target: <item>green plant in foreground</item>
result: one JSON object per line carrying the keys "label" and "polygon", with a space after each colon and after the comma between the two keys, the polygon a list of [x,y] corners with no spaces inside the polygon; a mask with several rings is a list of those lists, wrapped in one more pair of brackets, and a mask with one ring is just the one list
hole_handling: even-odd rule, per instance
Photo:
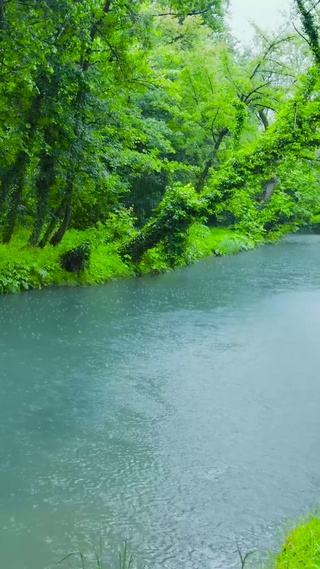
{"label": "green plant in foreground", "polygon": [[238,543],[237,544],[237,550],[240,560],[241,565],[241,569],[245,569],[246,565],[247,567],[247,562],[249,558],[255,554],[256,552],[255,550],[247,552],[248,553],[243,554]]}
{"label": "green plant in foreground", "polygon": [[[69,553],[58,562],[58,565],[64,564],[66,562],[73,562],[77,565],[73,565],[74,569],[76,567],[82,569],[106,569],[107,565],[104,560],[104,548],[102,542],[101,536],[100,535],[99,546],[98,550],[95,549],[93,558],[86,557],[81,551]],[[129,554],[127,541],[125,541],[124,545],[121,551],[119,551],[119,562],[118,569],[130,569],[133,565],[133,555]]]}
{"label": "green plant in foreground", "polygon": [[313,517],[305,524],[297,526],[288,537],[281,551],[276,560],[276,569],[316,569],[320,568],[320,518]]}

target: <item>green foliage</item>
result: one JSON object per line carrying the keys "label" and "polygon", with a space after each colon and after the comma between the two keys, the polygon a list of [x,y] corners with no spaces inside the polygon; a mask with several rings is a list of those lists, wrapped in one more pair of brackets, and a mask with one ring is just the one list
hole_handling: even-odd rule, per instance
{"label": "green foliage", "polygon": [[49,249],[45,251],[38,251],[36,256],[32,250],[21,248],[13,244],[8,245],[0,245],[0,293],[9,293],[37,288],[41,288],[50,284],[54,284],[59,281],[63,281],[63,270],[59,268],[56,252]]}
{"label": "green foliage", "polygon": [[48,4],[45,0],[33,1],[26,12],[19,0],[0,3],[0,42],[2,49],[0,83],[0,108],[3,119],[0,128],[0,151],[2,167],[0,174],[0,223],[3,241],[10,242],[17,221],[32,224],[30,244],[43,246],[51,238],[53,244],[59,243],[69,225],[81,229],[92,227],[98,221],[104,221],[110,211],[120,203],[123,195],[139,176],[148,176],[162,169],[163,152],[168,153],[172,150],[166,127],[161,128],[161,122],[150,117],[144,117],[138,100],[155,78],[147,57],[155,34],[154,16],[164,11],[181,23],[190,15],[212,24],[220,17],[220,0],[209,3],[201,0],[164,0],[152,3],[136,0],[132,6],[123,0],[112,2],[106,0],[73,2],[69,0]]}
{"label": "green foliage", "polygon": [[138,265],[138,274],[147,274],[151,273],[154,274],[158,274],[167,272],[171,270],[170,264],[169,264],[166,252],[162,243],[161,243],[156,246],[147,250],[143,255]]}
{"label": "green foliage", "polygon": [[[210,255],[222,256],[235,254],[244,251],[252,250],[257,244],[252,238],[233,230],[225,228],[210,228],[200,223],[194,223],[189,229],[187,233],[183,249],[175,258],[175,266],[182,266],[193,263],[197,260]],[[143,256],[141,261],[138,266],[139,270],[142,274],[150,273],[159,273],[168,271],[172,266],[170,258],[168,259],[167,249],[164,243],[160,243],[155,247],[147,251]]]}
{"label": "green foliage", "polygon": [[320,518],[312,518],[310,521],[303,525],[299,526],[291,533],[276,560],[276,569],[316,569],[320,567]]}
{"label": "green foliage", "polygon": [[[90,285],[99,284],[140,274],[168,272],[172,267],[172,260],[168,254],[167,245],[164,241],[146,251],[137,265],[125,261],[119,256],[118,250],[123,240],[116,237],[119,227],[115,222],[113,227],[101,224],[95,229],[80,231],[72,229],[66,233],[63,240],[59,246],[47,245],[43,248],[27,248],[28,233],[23,229],[16,233],[12,242],[8,245],[0,245],[0,293],[10,293],[44,287],[52,285]],[[174,259],[174,267],[192,263],[198,259],[211,254],[219,255],[230,255],[253,248],[255,244],[253,240],[237,232],[223,228],[210,228],[198,223],[192,225],[184,237],[183,247],[179,253]],[[61,267],[60,259],[68,252],[84,245],[91,246],[90,262],[87,267],[79,272],[68,272]],[[131,217],[129,221],[125,218],[125,227],[130,230]],[[118,217],[113,216],[114,223]]]}
{"label": "green foliage", "polygon": [[132,215],[132,211],[128,209],[120,209],[116,212],[110,212],[107,217],[104,223],[98,222],[97,226],[100,235],[102,235],[105,240],[111,242],[115,240],[121,242],[126,240],[132,237],[136,234],[135,223],[135,219]]}
{"label": "green foliage", "polygon": [[[26,12],[20,0],[0,1],[0,119],[0,240],[6,244],[16,242],[15,227],[26,228],[29,246],[43,248],[43,255],[20,248],[14,261],[4,260],[8,249],[3,249],[1,264],[4,290],[24,288],[71,280],[56,267],[57,257],[89,240],[93,267],[71,279],[102,282],[114,274],[130,272],[140,263],[143,271],[180,266],[203,254],[201,250],[221,254],[241,249],[242,236],[256,243],[308,224],[319,211],[319,157],[320,82],[318,8],[308,0],[295,0],[311,50],[308,54],[299,35],[272,35],[257,31],[253,50],[235,50],[233,40],[223,27],[224,0],[137,0],[130,4],[126,0],[32,1]],[[215,225],[229,226],[235,236],[217,248],[208,235],[196,249],[195,227],[209,219]],[[269,194],[266,188],[274,177],[278,182]],[[54,254],[48,244],[57,246]],[[312,68],[310,52],[316,64]],[[99,256],[105,259],[105,270]]]}
{"label": "green foliage", "polygon": [[248,238],[245,234],[225,228],[210,228],[204,225],[198,223],[192,225],[190,228],[187,240],[186,253],[186,259],[191,262],[198,258],[201,258],[213,254],[220,256],[235,254],[242,251],[253,249],[256,244],[252,238]]}
{"label": "green foliage", "polygon": [[194,218],[199,218],[205,210],[205,204],[191,185],[189,184],[185,186],[179,182],[169,187],[166,192],[156,211],[156,216],[152,219],[130,240],[121,247],[120,252],[124,259],[128,258],[135,263],[139,262],[146,251],[155,247],[158,243],[162,242],[168,262],[172,266],[179,264],[179,258],[183,253],[188,229]]}
{"label": "green foliage", "polygon": [[[26,235],[24,231],[18,233],[13,242],[8,245],[0,245],[0,293],[9,293],[37,288],[41,288],[52,285],[98,284],[134,275],[133,268],[128,267],[120,258],[117,252],[117,244],[110,239],[110,233],[103,227],[95,230],[80,231],[72,230],[67,232],[63,241],[58,247],[48,245],[42,249],[30,249],[25,247]],[[60,258],[67,252],[80,246],[85,242],[90,244],[92,249],[89,267],[77,274],[72,274],[63,269],[60,264]]]}

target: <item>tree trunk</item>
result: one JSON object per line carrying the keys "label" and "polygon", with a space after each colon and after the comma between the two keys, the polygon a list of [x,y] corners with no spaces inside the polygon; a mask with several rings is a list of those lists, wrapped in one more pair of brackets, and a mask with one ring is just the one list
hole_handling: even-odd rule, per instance
{"label": "tree trunk", "polygon": [[4,211],[6,199],[7,199],[10,189],[10,185],[12,181],[12,176],[14,175],[13,168],[9,167],[4,170],[3,175],[0,176],[0,222]]}
{"label": "tree trunk", "polygon": [[[7,212],[5,216],[2,240],[5,243],[10,242],[15,226],[17,214],[23,192],[25,175],[29,158],[28,153],[24,150],[20,150],[18,153],[14,164],[9,167],[3,178],[7,183],[7,189],[3,188],[8,198]],[[39,95],[34,96],[28,114],[25,119],[27,124],[30,124],[30,128],[26,133],[24,139],[24,145],[27,149],[31,145],[37,130],[37,124],[40,104],[42,97],[40,93]]]}
{"label": "tree trunk", "polygon": [[209,174],[209,172],[214,163],[214,158],[212,157],[207,160],[207,161],[201,173],[195,188],[198,193],[202,193],[204,186]]}
{"label": "tree trunk", "polygon": [[60,214],[64,216],[58,229],[51,239],[50,243],[55,246],[59,244],[62,240],[68,228],[71,219],[72,209],[72,200],[74,187],[74,183],[73,178],[71,173],[69,173],[67,179],[66,188],[66,192],[65,197],[61,205]]}
{"label": "tree trunk", "polygon": [[[320,67],[320,40],[319,31],[316,19],[312,13],[312,9],[309,9],[305,4],[304,0],[295,0],[297,5],[298,11],[300,15],[302,23],[303,28],[308,37],[308,43],[311,50],[313,54],[316,64]],[[314,5],[317,6],[317,1]]]}
{"label": "tree trunk", "polygon": [[[55,178],[55,158],[52,154],[52,149],[50,148],[47,150],[43,150],[40,155],[40,171],[36,181],[36,190],[37,200],[35,218],[32,233],[29,240],[29,246],[37,246],[44,226],[48,210],[48,205],[50,190]],[[44,141],[48,144],[48,139]],[[46,135],[45,139],[49,137]]]}
{"label": "tree trunk", "polygon": [[41,248],[45,247],[52,235],[60,219],[63,215],[65,207],[65,204],[63,200],[62,202],[53,214],[45,232],[38,245]]}
{"label": "tree trunk", "polygon": [[264,190],[264,196],[263,200],[265,204],[266,203],[270,200],[272,196],[278,181],[276,176],[273,176],[273,177],[263,184]]}
{"label": "tree trunk", "polygon": [[3,31],[4,27],[5,9],[5,0],[0,0],[0,31]]}
{"label": "tree trunk", "polygon": [[2,237],[2,243],[9,243],[12,237],[14,231],[18,210],[20,203],[23,190],[25,172],[28,158],[28,154],[24,151],[20,151],[14,166],[11,169],[13,179],[10,180],[11,190],[8,194],[8,204],[7,211],[4,222],[4,227]]}
{"label": "tree trunk", "polygon": [[64,216],[61,224],[57,231],[53,236],[50,241],[51,244],[55,246],[59,244],[62,240],[68,228],[70,222],[71,216],[71,203],[66,203],[65,205],[64,212]]}
{"label": "tree trunk", "polygon": [[207,179],[211,168],[216,163],[217,153],[223,140],[227,135],[229,131],[227,127],[225,127],[220,130],[214,146],[213,152],[207,161],[200,176],[195,188],[198,193],[202,192]]}
{"label": "tree trunk", "polygon": [[134,263],[139,262],[146,251],[156,246],[159,242],[174,236],[178,234],[179,239],[183,233],[185,235],[189,227],[192,222],[205,212],[202,208],[197,209],[187,203],[184,204],[180,202],[178,207],[173,203],[166,207],[158,217],[152,220],[132,239],[121,247],[119,251],[121,257],[125,260],[128,255]]}
{"label": "tree trunk", "polygon": [[258,112],[258,116],[260,119],[263,125],[265,130],[267,130],[269,126],[269,121],[264,109],[260,109]]}

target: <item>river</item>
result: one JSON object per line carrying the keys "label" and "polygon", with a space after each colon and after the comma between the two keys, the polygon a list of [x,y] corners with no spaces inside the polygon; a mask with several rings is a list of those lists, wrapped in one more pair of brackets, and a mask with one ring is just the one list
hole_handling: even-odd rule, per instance
{"label": "river", "polygon": [[290,519],[301,516],[320,503],[320,236],[287,236],[282,243],[232,257],[206,259],[192,266],[159,276],[134,279],[93,288],[57,289],[0,297],[0,564],[8,569],[43,569],[77,547],[87,553],[101,536],[109,552],[115,552],[126,537],[140,567],[170,569],[226,569],[237,566],[236,540],[244,552],[254,547],[262,551],[278,546]]}

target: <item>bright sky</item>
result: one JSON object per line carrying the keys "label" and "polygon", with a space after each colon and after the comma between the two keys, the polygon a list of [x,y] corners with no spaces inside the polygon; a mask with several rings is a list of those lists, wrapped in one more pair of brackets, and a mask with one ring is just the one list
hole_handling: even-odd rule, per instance
{"label": "bright sky", "polygon": [[231,29],[236,38],[245,43],[249,42],[253,35],[252,29],[248,21],[252,20],[259,26],[266,30],[275,30],[279,28],[284,18],[281,12],[288,12],[291,5],[291,0],[230,0],[231,24]]}

